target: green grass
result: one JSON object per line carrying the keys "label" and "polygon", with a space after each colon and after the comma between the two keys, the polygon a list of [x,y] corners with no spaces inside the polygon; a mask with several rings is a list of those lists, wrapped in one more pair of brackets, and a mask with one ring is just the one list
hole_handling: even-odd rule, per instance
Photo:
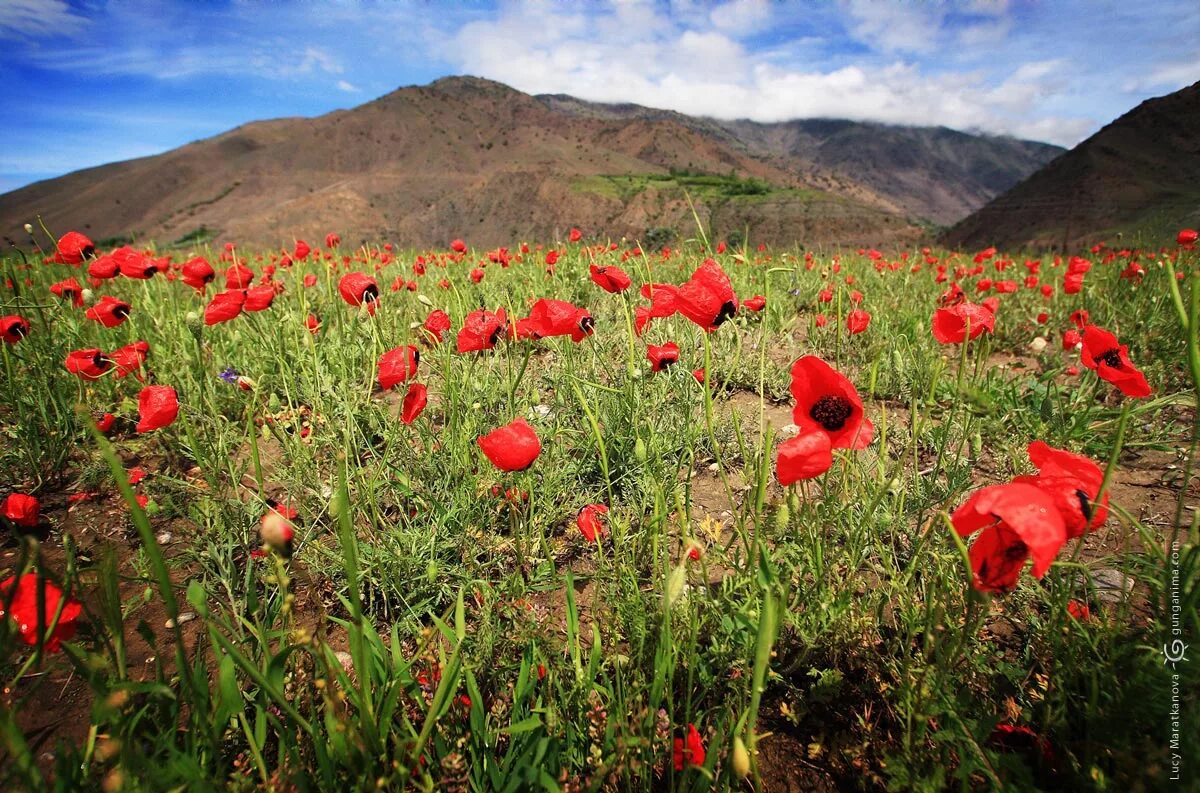
{"label": "green grass", "polygon": [[[11,536],[5,572],[41,569],[86,604],[79,632],[60,657],[23,644],[11,620],[0,621],[0,788],[86,790],[730,790],[799,781],[853,790],[1168,790],[1172,760],[1166,731],[1173,681],[1160,649],[1171,640],[1172,592],[1185,602],[1180,630],[1196,638],[1200,564],[1196,519],[1176,531],[1182,561],[1175,582],[1165,547],[1191,459],[1166,456],[1193,441],[1197,387],[1196,258],[1184,260],[1177,304],[1168,268],[1152,265],[1136,290],[1118,277],[1122,263],[1096,264],[1081,294],[1044,300],[1034,288],[1003,296],[995,333],[961,350],[934,342],[929,320],[943,285],[917,250],[889,269],[848,251],[807,264],[802,251],[730,251],[716,256],[740,297],[766,296],[763,313],[742,312],[709,335],[681,316],[655,320],[639,339],[631,328],[640,283],[685,281],[708,253],[689,243],[667,259],[570,245],[548,275],[536,251],[471,283],[481,252],[450,262],[429,251],[425,275],[414,274],[415,251],[349,250],[353,269],[377,273],[383,296],[374,317],[340,300],[335,269],[311,258],[274,274],[286,287],[269,310],[210,327],[200,321],[207,300],[178,281],[118,279],[94,290],[132,303],[129,321],[108,330],[47,292],[74,269],[0,261],[18,289],[0,292],[0,313],[27,316],[33,331],[17,345],[0,345],[5,378],[0,400],[0,491],[39,494],[50,531],[43,544]],[[1114,514],[1085,544],[1070,541],[1041,581],[1024,572],[1014,593],[978,594],[946,517],[972,490],[1031,471],[1024,448],[1035,438],[1114,464]],[[449,312],[456,330],[471,309],[504,306],[520,317],[535,297],[566,299],[592,310],[597,332],[577,345],[561,338],[458,355],[452,341],[422,348],[418,379],[430,388],[429,408],[410,426],[399,422],[400,397],[374,388],[378,356],[399,344],[421,344],[416,328],[434,306]],[[866,450],[837,452],[832,470],[804,486],[780,487],[773,476],[778,434],[790,420],[789,365],[803,354],[820,355],[855,382],[878,436]],[[170,428],[137,435],[137,380],[78,381],[61,363],[74,348],[114,349],[141,338],[150,343],[149,379],[176,388],[182,411]],[[1089,370],[1070,377],[1057,337],[1078,307],[1119,336],[1156,390],[1153,398],[1124,402]],[[519,416],[534,425],[543,449],[530,470],[504,475],[481,455],[475,438]],[[588,190],[728,190],[737,179],[682,174],[591,178]],[[297,508],[294,555],[252,559],[268,497]],[[62,685],[80,693],[87,738],[71,743],[32,730]],[[674,771],[671,743],[696,724],[708,749],[704,766]],[[626,296],[606,294],[587,279],[591,262],[625,267],[635,283]],[[607,504],[607,539],[589,545],[574,524],[587,503]],[[1200,770],[1197,710],[1182,711],[1184,770]],[[1049,750],[1000,744],[994,731],[999,722],[1029,728]],[[867,332],[848,337],[843,324],[855,289],[873,315]],[[650,374],[645,344],[679,343],[679,365]],[[1118,572],[1136,580],[1132,598],[1102,599],[1096,585]],[[1147,476],[1163,483],[1148,511],[1129,501]],[[107,440],[90,429],[100,411],[119,416]],[[247,391],[218,379],[227,366],[255,381]],[[133,489],[124,483],[135,459],[153,475]],[[737,740],[749,747],[749,782],[733,761]],[[1177,668],[1183,691],[1196,690],[1196,662]],[[98,494],[68,514],[62,496],[85,490]],[[157,663],[132,663],[145,633]],[[162,625],[176,611],[197,615],[179,631]],[[1069,601],[1087,602],[1094,619],[1072,619]],[[1024,357],[1030,367],[1000,369],[999,355]],[[387,289],[396,275],[418,283],[418,291]],[[1059,284],[1063,270],[1044,260],[1044,281]],[[154,537],[168,528],[176,537],[163,553]],[[323,323],[316,337],[303,324],[310,312]],[[1036,335],[1051,336],[1043,353],[1029,351]],[[245,261],[260,274],[271,253]],[[528,493],[509,503],[492,488]]]}

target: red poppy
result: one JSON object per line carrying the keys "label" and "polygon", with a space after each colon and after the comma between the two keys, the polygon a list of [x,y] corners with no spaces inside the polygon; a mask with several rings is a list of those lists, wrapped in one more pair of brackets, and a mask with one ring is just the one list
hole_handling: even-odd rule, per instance
{"label": "red poppy", "polygon": [[652,318],[650,309],[642,306],[635,307],[635,335],[641,336]]}
{"label": "red poppy", "polygon": [[294,512],[290,516],[276,508],[272,508],[260,518],[260,539],[264,546],[271,548],[286,558],[291,556],[293,542],[295,534],[294,528],[289,518],[294,516]]}
{"label": "red poppy", "polygon": [[415,376],[417,372],[420,357],[418,349],[412,345],[404,345],[384,353],[378,361],[378,381],[381,387],[386,390]]}
{"label": "red poppy", "polygon": [[1027,451],[1031,462],[1039,471],[1038,475],[1018,476],[1014,481],[1032,484],[1051,496],[1064,520],[1069,540],[1101,526],[1107,518],[1109,498],[1107,491],[1101,501],[1096,502],[1104,476],[1101,467],[1087,457],[1052,447],[1038,439],[1030,444]]}
{"label": "red poppy", "polygon": [[27,336],[30,330],[30,324],[26,319],[18,315],[9,315],[0,318],[0,333],[6,343],[14,345]]}
{"label": "red poppy", "polygon": [[309,332],[315,335],[319,332],[321,325],[319,318],[314,314],[309,314],[305,322],[305,325]]}
{"label": "red poppy", "polygon": [[820,431],[801,434],[780,444],[776,465],[776,473],[779,483],[785,487],[798,481],[815,478],[829,470],[833,462],[830,436],[825,432]]}
{"label": "red poppy", "polygon": [[1091,617],[1090,609],[1086,604],[1082,603],[1072,598],[1067,605],[1067,611],[1072,618],[1078,621],[1088,621]]}
{"label": "red poppy", "polygon": [[380,291],[375,279],[361,272],[352,272],[342,277],[339,283],[338,288],[343,300],[352,306],[365,305],[369,313],[374,314]]}
{"label": "red poppy", "polygon": [[[42,639],[42,645],[48,653],[60,651],[62,641],[71,639],[76,633],[76,622],[82,610],[80,603],[68,597],[54,584],[33,573],[26,573],[18,579],[14,576],[0,582],[0,616],[10,615],[17,626],[22,639],[27,645],[34,646]],[[38,637],[39,622],[43,628],[48,628],[58,613],[57,623],[49,635]],[[45,605],[39,620],[38,603],[40,598]],[[4,604],[8,604],[7,613],[3,609]]]}
{"label": "red poppy", "polygon": [[817,314],[814,319],[814,323],[816,327],[821,328],[825,327],[828,323],[828,318],[823,314]]}
{"label": "red poppy", "polygon": [[12,493],[6,497],[4,508],[4,516],[14,524],[24,527],[34,527],[38,522],[40,503],[37,498],[26,494]]}
{"label": "red poppy", "polygon": [[111,413],[105,412],[95,423],[97,430],[102,433],[107,434],[111,429],[115,421],[115,416]]}
{"label": "red poppy", "polygon": [[108,328],[117,327],[127,320],[130,314],[131,304],[111,296],[106,295],[101,297],[99,302],[95,304],[86,311],[85,316],[89,319],[96,321]]}
{"label": "red poppy", "polygon": [[679,361],[679,346],[673,342],[668,342],[663,345],[648,345],[646,357],[651,362],[651,372],[660,372]]}
{"label": "red poppy", "polygon": [[576,524],[584,538],[589,542],[595,542],[599,537],[603,537],[607,533],[600,516],[609,512],[608,508],[605,504],[596,503],[586,505],[579,510],[576,519]]}
{"label": "red poppy", "polygon": [[136,428],[139,433],[149,432],[168,426],[174,422],[178,414],[179,406],[175,389],[169,386],[157,385],[144,387],[139,395],[139,421]]}
{"label": "red poppy", "polygon": [[969,338],[973,340],[986,331],[991,334],[994,330],[995,314],[981,305],[963,301],[949,307],[936,309],[933,316],[932,328],[934,339],[943,344],[960,344],[966,341],[969,327]]}
{"label": "red poppy", "polygon": [[436,344],[444,340],[446,335],[452,327],[449,315],[445,311],[438,309],[434,309],[428,316],[422,327],[425,333],[427,341]]}
{"label": "red poppy", "polygon": [[1013,589],[1027,558],[1033,558],[1032,574],[1040,579],[1052,563],[1067,536],[1064,520],[1051,496],[1034,486],[1022,481],[982,488],[971,494],[967,501],[952,513],[951,522],[958,534],[965,537],[983,529],[971,546],[969,555],[974,573],[974,587],[982,591],[1004,592]]}
{"label": "red poppy", "polygon": [[819,291],[818,298],[819,302],[826,303],[831,303],[834,297],[834,293],[832,289],[826,288]]}
{"label": "red poppy", "polygon": [[706,379],[706,371],[702,367],[697,369],[693,370],[692,374],[694,378],[698,383],[703,384]]}
{"label": "red poppy", "polygon": [[246,289],[253,282],[255,275],[252,270],[239,264],[235,263],[225,270],[225,282],[226,290],[233,290]]}
{"label": "red poppy", "polygon": [[577,307],[566,301],[543,298],[533,304],[525,329],[529,331],[532,338],[545,338],[568,335],[577,343],[594,332],[594,321],[589,311],[584,308]]}
{"label": "red poppy", "polygon": [[458,253],[465,253],[467,250],[467,245],[462,239],[456,239],[451,242],[451,249]]}
{"label": "red poppy", "polygon": [[317,284],[317,279],[316,275],[311,273],[304,276],[303,283],[304,288],[311,288]]}
{"label": "red poppy", "polygon": [[1096,326],[1086,326],[1083,335],[1082,362],[1086,368],[1095,370],[1100,378],[1114,385],[1125,395],[1137,398],[1148,397],[1153,391],[1142,373],[1132,363],[1128,355],[1128,346],[1119,344],[1116,335]]}
{"label": "red poppy", "polygon": [[82,307],[84,303],[82,292],[82,287],[74,276],[54,284],[50,287],[50,291],[59,298],[71,301],[76,308]]}
{"label": "red poppy", "polygon": [[413,382],[409,387],[402,402],[401,421],[407,425],[412,424],[421,414],[427,406],[427,388],[424,384]]}
{"label": "red poppy", "polygon": [[846,325],[848,332],[852,335],[864,332],[868,327],[871,320],[871,314],[865,310],[861,309],[854,309],[847,314]]}
{"label": "red poppy", "polygon": [[1193,229],[1182,229],[1177,236],[1177,244],[1189,250],[1194,246],[1200,237],[1200,233]]}
{"label": "red poppy", "polygon": [[108,356],[116,366],[116,378],[123,378],[132,374],[141,379],[140,370],[147,358],[150,351],[148,343],[144,341],[137,341],[114,351]]}
{"label": "red poppy", "polygon": [[590,268],[591,281],[609,293],[619,293],[629,288],[632,282],[630,278],[621,268],[614,266],[598,266],[593,263]]}
{"label": "red poppy", "polygon": [[706,759],[706,753],[702,738],[694,724],[689,723],[687,738],[674,738],[673,753],[673,764],[675,771],[682,772],[687,765],[703,766]]}
{"label": "red poppy", "polygon": [[1082,344],[1082,334],[1074,328],[1063,331],[1062,340],[1062,350],[1067,351],[1074,349]]}
{"label": "red poppy", "polygon": [[95,253],[94,243],[86,236],[80,232],[72,231],[66,233],[57,241],[55,254],[50,261],[63,264],[78,265],[84,260]]}
{"label": "red poppy", "polygon": [[492,349],[495,345],[506,333],[508,323],[504,308],[499,308],[494,312],[482,309],[474,311],[468,314],[457,336],[457,349],[459,353]]}
{"label": "red poppy", "polygon": [[693,273],[690,279],[682,285],[658,284],[651,285],[650,293],[654,304],[651,309],[652,316],[669,316],[677,311],[710,333],[737,313],[739,303],[730,280],[715,260],[707,259]]}
{"label": "red poppy", "polygon": [[242,290],[232,290],[216,294],[205,309],[204,320],[206,325],[213,325],[229,321],[239,316],[242,311],[246,296]]}
{"label": "red poppy", "polygon": [[73,374],[87,380],[97,379],[112,367],[113,363],[99,348],[88,348],[69,352],[64,363],[66,369]]}
{"label": "red poppy", "polygon": [[529,468],[540,454],[541,446],[538,437],[532,427],[522,418],[518,418],[508,424],[500,427],[477,439],[478,444],[483,452],[496,467],[503,471],[521,471]]}
{"label": "red poppy", "polygon": [[91,278],[101,280],[107,280],[115,277],[120,272],[117,260],[110,254],[106,254],[95,259],[90,263],[87,269],[87,273]]}
{"label": "red poppy", "polygon": [[1070,313],[1070,320],[1075,327],[1082,331],[1090,324],[1090,317],[1089,312],[1085,309],[1078,309]]}
{"label": "red poppy", "polygon": [[336,233],[331,232],[325,236],[325,248],[336,248],[340,246],[341,242],[340,236]]}
{"label": "red poppy", "polygon": [[863,449],[871,442],[874,432],[873,423],[864,415],[862,402],[852,383],[820,358],[812,355],[799,358],[792,367],[790,391],[796,403],[793,412],[793,420],[801,429],[802,434],[818,431],[828,434],[832,448]]}
{"label": "red poppy", "polygon": [[202,257],[196,256],[182,265],[182,281],[200,293],[204,292],[208,284],[215,280],[215,272],[209,262]]}
{"label": "red poppy", "polygon": [[469,277],[472,282],[478,284],[483,280],[485,273],[481,268],[475,268],[470,271]]}
{"label": "red poppy", "polygon": [[761,311],[766,305],[766,300],[764,296],[760,295],[756,295],[742,302],[742,306],[748,310],[755,312]]}
{"label": "red poppy", "polygon": [[545,257],[545,264],[550,265],[556,265],[559,255],[558,250],[550,250]]}
{"label": "red poppy", "polygon": [[573,243],[578,242],[582,239],[582,232],[577,228],[572,228],[569,233],[569,241]]}
{"label": "red poppy", "polygon": [[307,258],[311,251],[310,247],[304,240],[296,240],[292,258],[303,261]]}
{"label": "red poppy", "polygon": [[110,255],[117,265],[119,271],[124,277],[140,280],[149,279],[158,272],[157,264],[144,254],[127,245],[114,250]]}
{"label": "red poppy", "polygon": [[265,285],[246,290],[242,309],[247,312],[256,312],[268,309],[271,305],[277,293],[276,287],[272,285]]}

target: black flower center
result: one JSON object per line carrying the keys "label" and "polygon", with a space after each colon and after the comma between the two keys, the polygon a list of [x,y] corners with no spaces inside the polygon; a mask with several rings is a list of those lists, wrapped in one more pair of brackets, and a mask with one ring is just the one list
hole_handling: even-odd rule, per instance
{"label": "black flower center", "polygon": [[130,313],[130,306],[126,304],[119,304],[113,308],[112,313],[114,316],[120,319],[127,319]]}
{"label": "black flower center", "polygon": [[101,370],[107,370],[114,362],[101,352],[97,352],[93,357],[93,363],[95,367]]}
{"label": "black flower center", "polygon": [[1024,542],[1018,540],[1004,550],[1004,554],[1006,561],[1012,562],[1016,562],[1024,560],[1028,554],[1028,549]]}
{"label": "black flower center", "polygon": [[495,329],[489,334],[489,344],[493,346],[499,341],[503,334],[505,329],[503,325],[497,325]]}
{"label": "black flower center", "polygon": [[420,354],[419,350],[413,348],[412,352],[414,368],[419,365]]}
{"label": "black flower center", "polygon": [[379,294],[378,286],[371,285],[365,288],[361,297],[361,302],[366,303],[377,301]]}
{"label": "black flower center", "polygon": [[24,338],[27,332],[27,328],[23,323],[17,322],[10,327],[8,332],[13,337],[19,339]]}
{"label": "black flower center", "polygon": [[594,319],[590,316],[585,316],[580,320],[579,325],[580,330],[586,334],[590,334],[594,327]]}
{"label": "black flower center", "polygon": [[854,411],[854,407],[846,397],[838,395],[825,395],[815,402],[809,412],[811,418],[821,425],[824,429],[831,432],[841,430]]}
{"label": "black flower center", "polygon": [[1111,349],[1100,355],[1096,359],[1114,368],[1119,368],[1121,365],[1121,358],[1119,349]]}
{"label": "black flower center", "polygon": [[735,302],[731,300],[724,303],[721,307],[717,315],[713,321],[713,326],[717,327],[721,325],[736,314],[737,308]]}
{"label": "black flower center", "polygon": [[664,369],[676,363],[678,359],[675,355],[668,353],[662,355],[659,359],[659,369]]}
{"label": "black flower center", "polygon": [[81,257],[86,259],[92,256],[95,252],[95,247],[90,245],[83,247],[80,252]]}
{"label": "black flower center", "polygon": [[1093,518],[1093,509],[1088,495],[1085,491],[1077,489],[1075,492],[1080,502],[1081,510],[1086,520],[1090,523]]}

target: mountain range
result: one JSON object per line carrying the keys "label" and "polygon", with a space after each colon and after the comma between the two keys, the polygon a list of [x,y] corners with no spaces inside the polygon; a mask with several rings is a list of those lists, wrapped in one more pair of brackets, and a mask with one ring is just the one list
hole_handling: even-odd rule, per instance
{"label": "mountain range", "polygon": [[695,236],[697,217],[712,236],[778,244],[873,245],[911,242],[962,219],[1062,154],[1063,149],[1048,144],[960,132],[941,127],[906,127],[825,118],[770,123],[713,120],[628,104],[599,104],[561,95],[528,95],[496,82],[470,77],[452,77],[398,90],[360,106],[312,118],[286,118],[251,123],[161,154],[82,170],[0,195],[0,233],[18,239],[21,226],[39,216],[53,233],[79,229],[101,243],[154,240],[163,246],[226,241],[273,246],[337,230],[345,243],[388,240],[415,247],[440,246],[458,236],[482,247],[560,236],[573,226],[598,235],[667,241]]}

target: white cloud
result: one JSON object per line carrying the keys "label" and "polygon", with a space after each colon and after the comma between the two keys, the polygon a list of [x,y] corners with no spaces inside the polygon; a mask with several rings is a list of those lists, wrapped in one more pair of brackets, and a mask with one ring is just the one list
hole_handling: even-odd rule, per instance
{"label": "white cloud", "polygon": [[0,5],[0,38],[59,36],[72,37],[82,32],[87,25],[87,20],[73,12],[65,0],[4,0]]}
{"label": "white cloud", "polygon": [[747,34],[760,31],[768,25],[772,17],[771,8],[767,0],[732,0],[714,8],[710,14],[710,19],[713,26],[719,30],[735,34]]}
{"label": "white cloud", "polygon": [[360,93],[361,89],[355,85],[345,80],[339,80],[335,86],[340,90],[349,93]]}

